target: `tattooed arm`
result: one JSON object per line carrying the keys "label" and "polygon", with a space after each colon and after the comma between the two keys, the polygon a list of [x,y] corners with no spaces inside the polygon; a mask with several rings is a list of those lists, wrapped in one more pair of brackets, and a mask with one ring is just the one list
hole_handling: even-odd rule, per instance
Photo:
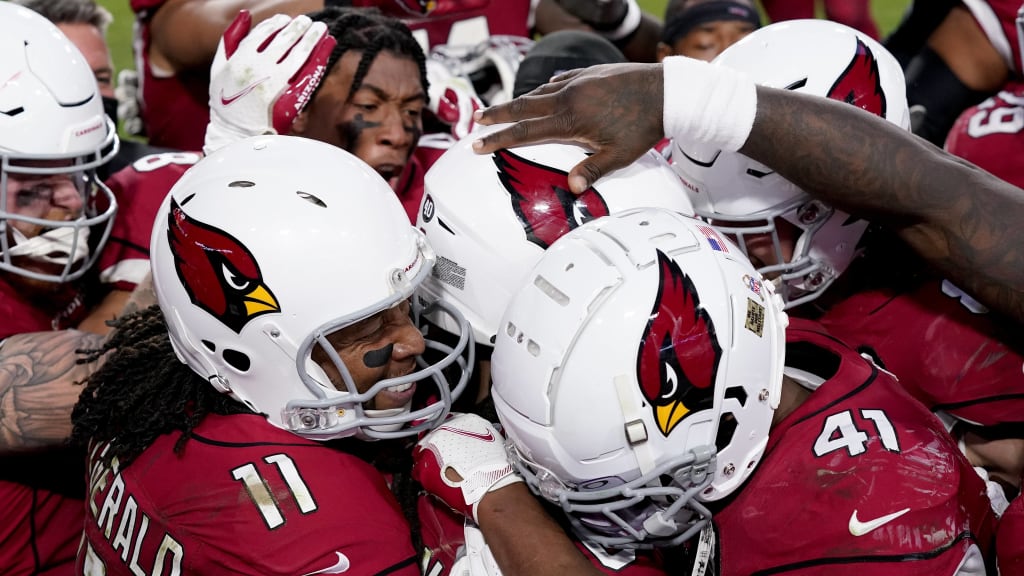
{"label": "tattooed arm", "polygon": [[788,92],[759,88],[757,114],[753,130],[741,152],[767,165],[812,194],[840,208],[894,228],[901,237],[948,278],[981,301],[1020,322],[1024,322],[1024,196],[1024,191],[899,129],[884,120],[848,105]]}
{"label": "tattooed arm", "polygon": [[71,435],[71,411],[82,389],[81,382],[98,367],[99,362],[79,364],[76,350],[88,348],[95,349],[101,345],[105,336],[73,330],[19,334],[8,338],[0,346],[0,454],[59,446]]}
{"label": "tattooed arm", "polygon": [[[18,334],[7,338],[0,345],[0,454],[53,447],[63,444],[71,432],[71,411],[83,389],[82,382],[99,368],[103,358],[89,363],[79,363],[80,355],[75,351],[86,349],[99,349],[107,336],[74,330]],[[147,275],[131,294],[120,314],[125,315],[148,307],[156,302],[151,276]]]}
{"label": "tattooed arm", "polygon": [[[1024,227],[1024,192],[874,116],[847,104],[758,86],[756,118],[741,152],[767,165],[816,196],[851,213],[891,226],[948,278],[993,309],[1024,324]],[[661,65],[626,64],[597,66],[564,74],[532,93],[484,111],[477,120],[482,124],[516,122],[510,127],[483,137],[474,145],[477,152],[546,141],[576,141],[595,151],[570,171],[570,187],[578,193],[602,175],[631,163],[663,136],[663,86]]]}

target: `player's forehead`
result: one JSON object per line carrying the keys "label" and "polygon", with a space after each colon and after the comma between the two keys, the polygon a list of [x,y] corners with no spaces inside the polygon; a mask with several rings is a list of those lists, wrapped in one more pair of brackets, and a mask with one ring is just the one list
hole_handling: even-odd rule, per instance
{"label": "player's forehead", "polygon": [[[385,95],[391,98],[404,99],[422,94],[425,98],[425,88],[422,83],[419,65],[411,56],[396,53],[390,50],[383,50],[375,55],[360,83],[359,90],[365,88],[379,95]],[[352,50],[342,56],[331,71],[329,77],[336,90],[343,90],[348,96],[351,89],[364,54],[363,50]]]}

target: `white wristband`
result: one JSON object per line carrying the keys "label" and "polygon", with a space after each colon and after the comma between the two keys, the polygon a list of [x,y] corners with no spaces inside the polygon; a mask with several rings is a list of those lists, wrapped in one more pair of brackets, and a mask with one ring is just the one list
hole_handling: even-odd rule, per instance
{"label": "white wristband", "polygon": [[665,58],[663,62],[664,90],[664,105],[663,120],[665,135],[681,142],[699,142],[707,146],[729,151],[737,151],[744,145],[753,126],[757,105],[756,87],[753,81],[739,71],[682,56]]}
{"label": "white wristband", "polygon": [[613,42],[625,38],[634,32],[639,27],[642,17],[642,10],[635,0],[627,0],[627,12],[619,26],[612,30],[602,31],[598,31],[598,34]]}

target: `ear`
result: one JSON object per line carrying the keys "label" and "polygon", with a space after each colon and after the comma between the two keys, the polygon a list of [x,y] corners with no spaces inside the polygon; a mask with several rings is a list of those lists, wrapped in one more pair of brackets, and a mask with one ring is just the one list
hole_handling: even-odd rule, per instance
{"label": "ear", "polygon": [[297,115],[291,125],[289,132],[290,135],[304,135],[307,129],[309,121],[309,113],[308,111],[309,105],[304,110]]}
{"label": "ear", "polygon": [[658,41],[656,48],[656,54],[657,62],[661,62],[667,57],[673,55],[673,48],[663,42]]}

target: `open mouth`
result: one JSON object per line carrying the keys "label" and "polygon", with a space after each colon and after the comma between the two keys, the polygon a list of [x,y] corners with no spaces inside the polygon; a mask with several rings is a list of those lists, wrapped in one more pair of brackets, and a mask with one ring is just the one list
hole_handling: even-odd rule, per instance
{"label": "open mouth", "polygon": [[403,171],[404,165],[394,164],[377,164],[374,168],[379,173],[394,191],[397,187]]}

